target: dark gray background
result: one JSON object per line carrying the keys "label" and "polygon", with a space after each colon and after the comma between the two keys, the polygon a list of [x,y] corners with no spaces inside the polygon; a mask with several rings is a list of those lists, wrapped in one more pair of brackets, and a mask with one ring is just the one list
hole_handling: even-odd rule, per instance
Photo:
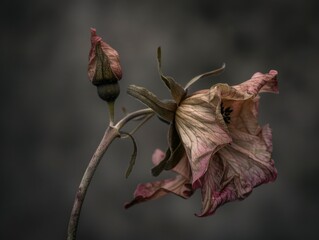
{"label": "dark gray background", "polygon": [[166,125],[154,118],[135,135],[139,148],[136,167],[128,180],[123,177],[133,147],[129,140],[117,140],[103,158],[90,187],[84,206],[79,226],[78,239],[257,239],[310,239],[316,235],[319,224],[318,189],[318,113],[317,101],[319,82],[319,1],[293,1],[289,0],[247,1],[104,1],[100,0],[59,2],[46,0],[15,1],[3,0],[0,5],[1,17],[1,162],[0,239],[65,239],[68,220],[77,186],[89,160],[102,136],[107,124],[107,107],[96,95],[96,90],[87,79],[87,62],[90,45],[90,27],[97,27],[97,33],[120,53],[124,78],[120,81],[122,93],[117,102],[117,119],[123,116],[119,108],[124,106],[130,111],[144,107],[124,92],[129,84],[141,85],[150,89],[162,98],[169,98],[168,92],[158,77],[156,62],[156,47],[162,45],[164,73],[174,76],[183,85],[195,75],[219,67],[224,61],[227,65],[225,73],[219,77],[206,79],[192,87],[192,91],[207,87],[216,82],[237,84],[249,78],[256,71],[266,72],[272,69],[279,70],[280,95],[264,94],[261,100],[261,122],[272,124],[274,143],[274,157],[279,174],[276,182],[258,187],[245,201],[228,204],[219,209],[214,216],[199,219],[192,214],[200,211],[200,196],[199,191],[188,201],[172,196],[124,210],[122,205],[131,198],[136,185],[141,182],[154,180],[150,174],[152,151],[158,147],[166,149]]}

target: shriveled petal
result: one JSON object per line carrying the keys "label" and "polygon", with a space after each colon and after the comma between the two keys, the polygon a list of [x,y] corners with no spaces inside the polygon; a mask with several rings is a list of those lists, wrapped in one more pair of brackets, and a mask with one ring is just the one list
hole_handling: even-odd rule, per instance
{"label": "shriveled petal", "polygon": [[248,134],[256,135],[260,130],[260,126],[258,122],[258,121],[259,96],[258,96],[251,98],[244,101],[228,100],[224,100],[223,103],[225,108],[229,107],[232,111],[230,115],[230,120],[228,126],[229,131],[232,131],[234,129],[241,130],[239,131],[250,133]]}
{"label": "shriveled petal", "polygon": [[108,61],[104,64],[107,65],[113,74],[114,77],[119,81],[122,77],[122,72],[119,59],[119,55],[118,52],[109,45],[103,41],[101,37],[96,34],[96,29],[92,28],[91,29],[91,48],[89,53],[89,57],[88,74],[90,80],[93,81],[96,71],[97,64],[96,57],[97,57],[96,52],[96,46],[100,44],[102,51],[105,55],[106,56],[105,60]]}
{"label": "shriveled petal", "polygon": [[[184,154],[181,159],[178,160],[178,164],[171,170],[173,171],[187,179],[190,180],[191,172],[190,165],[189,165],[187,157],[185,153]],[[162,162],[165,157],[165,153],[159,149],[156,149],[153,154],[152,157],[152,161],[154,165],[158,165]]]}
{"label": "shriveled petal", "polygon": [[227,128],[233,140],[233,142],[218,151],[210,161],[209,168],[202,180],[203,184],[202,191],[203,204],[202,213],[198,216],[205,216],[213,214],[218,207],[227,202],[239,199],[243,199],[249,195],[254,187],[259,185],[276,179],[277,172],[274,166],[274,162],[271,157],[272,149],[272,135],[269,126],[260,127],[257,120],[258,114],[259,97],[257,93],[264,92],[278,92],[277,72],[273,70],[267,74],[255,73],[251,79],[239,85],[231,87],[226,84],[217,84],[210,89],[210,95],[212,99],[216,94],[221,96],[224,109],[230,109],[231,111],[227,120]]}
{"label": "shriveled petal", "polygon": [[214,153],[215,153],[226,144],[231,142],[231,138],[223,121],[223,117],[221,116],[219,107],[221,99],[216,94],[214,99],[210,99],[209,90],[199,92],[185,99],[177,109],[175,119],[176,128],[183,143],[192,171],[193,181],[193,189],[201,186],[199,179],[204,175],[208,167],[209,161]]}
{"label": "shriveled petal", "polygon": [[238,85],[232,86],[225,84],[216,84],[211,87],[209,91],[210,95],[210,100],[214,99],[216,95],[220,95],[223,101],[228,100],[234,100],[238,101],[245,100],[256,97],[260,92],[267,92],[278,93],[278,83],[277,79],[278,71],[272,70],[267,74],[263,74],[258,72],[253,75],[252,78]]}
{"label": "shriveled petal", "polygon": [[238,85],[234,86],[233,87],[239,91],[243,92],[247,92],[248,94],[255,95],[259,93],[257,92],[270,92],[277,93],[279,92],[278,87],[277,77],[278,73],[276,70],[270,70],[269,73],[264,74],[259,72],[255,73],[250,79]]}
{"label": "shriveled petal", "polygon": [[210,98],[213,99],[217,95],[221,96],[223,105],[225,109],[227,108],[231,109],[231,114],[229,115],[228,128],[235,128],[248,133],[255,135],[260,129],[257,119],[258,115],[259,97],[258,93],[263,92],[271,92],[276,93],[278,92],[277,71],[271,70],[268,74],[256,73],[252,76],[252,78],[241,84],[234,86],[230,86],[226,84],[216,84],[210,88]]}
{"label": "shriveled petal", "polygon": [[[186,155],[185,155],[173,169],[178,174],[175,178],[162,180],[163,181],[157,181],[149,183],[141,184],[138,185],[134,193],[134,199],[130,202],[125,204],[125,208],[128,208],[138,203],[150,200],[154,200],[166,195],[169,193],[173,193],[181,197],[186,198],[190,197],[193,192],[190,182],[190,170],[188,162]],[[164,159],[165,153],[158,149],[156,149],[152,157],[153,164],[158,164]]]}
{"label": "shriveled petal", "polygon": [[197,216],[205,216],[213,214],[218,207],[227,202],[235,200],[240,200],[246,198],[251,192],[253,188],[260,185],[276,179],[277,171],[274,166],[274,162],[271,158],[271,131],[268,125],[265,125],[256,136],[235,130],[232,132],[233,142],[219,151],[212,159],[210,163],[209,168],[203,178],[202,196],[203,200],[203,204],[202,213]]}

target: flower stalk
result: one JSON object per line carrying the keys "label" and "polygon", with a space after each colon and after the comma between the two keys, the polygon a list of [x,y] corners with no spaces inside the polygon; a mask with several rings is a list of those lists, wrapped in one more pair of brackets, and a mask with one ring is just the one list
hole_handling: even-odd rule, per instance
{"label": "flower stalk", "polygon": [[110,126],[113,126],[114,124],[115,108],[114,110],[115,101],[109,101],[108,103],[107,101],[109,116],[109,122]]}
{"label": "flower stalk", "polygon": [[87,191],[92,179],[101,159],[106,151],[110,145],[116,138],[120,137],[120,129],[124,127],[128,122],[136,118],[140,117],[144,117],[147,119],[154,115],[154,111],[149,108],[136,111],[129,114],[122,119],[115,125],[110,124],[106,130],[104,135],[100,143],[92,157],[84,173],[76,194],[69,222],[67,240],[75,240],[78,226],[79,219],[82,207]]}

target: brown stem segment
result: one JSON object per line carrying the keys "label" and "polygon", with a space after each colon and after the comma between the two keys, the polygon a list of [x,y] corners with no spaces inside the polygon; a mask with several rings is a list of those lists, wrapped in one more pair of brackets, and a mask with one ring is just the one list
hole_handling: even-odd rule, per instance
{"label": "brown stem segment", "polygon": [[106,130],[104,135],[99,145],[91,159],[85,172],[80,183],[78,190],[75,197],[74,203],[70,217],[68,228],[67,240],[75,240],[81,210],[85,197],[88,187],[91,181],[101,159],[111,143],[112,143],[114,139],[120,136],[119,131],[126,123],[133,119],[142,116],[151,115],[155,114],[153,110],[149,108],[130,113],[121,120],[114,126],[110,125]]}
{"label": "brown stem segment", "polygon": [[67,240],[72,240],[76,239],[76,234],[78,223],[83,202],[89,185],[91,181],[95,171],[101,159],[111,142],[117,137],[120,137],[117,129],[113,127],[108,127],[96,151],[92,157],[80,183],[78,190],[75,197],[74,203],[69,222],[68,231],[68,235]]}

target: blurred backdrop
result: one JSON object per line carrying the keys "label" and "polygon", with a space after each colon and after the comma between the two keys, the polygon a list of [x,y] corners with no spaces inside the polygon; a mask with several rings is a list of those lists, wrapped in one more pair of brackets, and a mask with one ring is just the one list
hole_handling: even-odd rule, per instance
{"label": "blurred backdrop", "polygon": [[315,0],[269,0],[265,1],[247,0],[237,1],[223,0],[189,1],[147,1],[67,0],[60,2],[44,0],[15,1],[4,0],[0,2],[1,22],[1,145],[0,180],[1,184],[0,213],[0,239],[52,240],[65,239],[70,212],[79,182],[90,158],[104,133],[108,120],[106,104],[99,99],[87,76],[87,63],[90,46],[90,27],[95,27],[99,35],[119,52],[124,76],[120,83],[122,92],[117,102],[117,119],[123,116],[122,107],[130,111],[145,107],[125,93],[129,84],[143,85],[162,98],[168,98],[169,94],[158,75],[156,61],[156,48],[162,46],[163,72],[172,76],[183,85],[195,75],[214,69],[226,62],[226,71],[220,76],[203,80],[192,87],[191,91],[206,88],[217,82],[237,84],[248,79],[257,71],[268,72],[271,68],[279,71],[280,95],[264,94],[261,99],[260,118],[261,123],[270,123],[273,130],[274,156],[279,175],[276,182],[260,186],[244,201],[227,204],[219,209],[214,215],[206,218],[197,218],[193,214],[200,211],[201,201],[199,191],[190,200],[184,200],[173,195],[124,210],[123,204],[131,199],[136,185],[141,182],[154,180],[150,173],[152,154],[155,148],[166,149],[166,136],[167,126],[155,118],[148,122],[136,135],[138,153],[136,166],[127,181],[124,176],[133,147],[129,140],[116,140],[104,157],[95,175],[84,204],[79,226],[78,239],[155,239],[311,239],[317,234],[319,207],[318,180],[319,160],[315,151],[318,146],[318,115],[317,96],[319,68],[319,2]]}

